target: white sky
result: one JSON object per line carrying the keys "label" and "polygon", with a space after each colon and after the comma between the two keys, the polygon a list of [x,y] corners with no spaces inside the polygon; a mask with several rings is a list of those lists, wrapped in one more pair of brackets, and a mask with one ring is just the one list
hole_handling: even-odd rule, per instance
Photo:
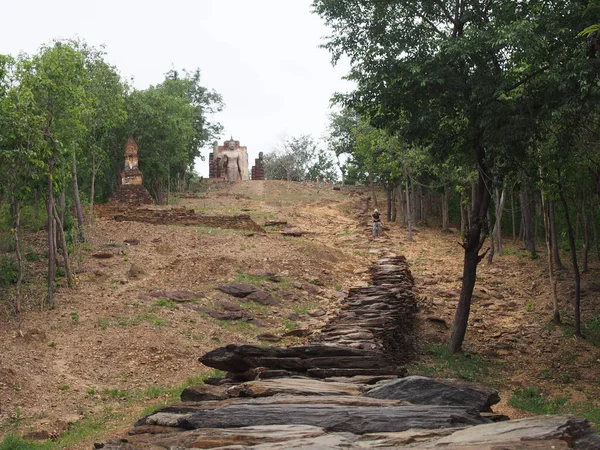
{"label": "white sky", "polygon": [[[0,29],[0,53],[15,55],[20,52],[35,53],[41,45],[54,39],[79,38],[95,46],[104,44],[108,61],[116,66],[124,78],[133,77],[133,85],[140,90],[163,81],[165,73],[172,68],[193,70],[200,67],[202,85],[215,90],[223,96],[226,108],[213,118],[224,126],[224,134],[219,140],[220,144],[231,135],[248,149],[250,166],[260,151],[269,152],[282,136],[310,134],[318,140],[326,131],[330,97],[335,93],[351,90],[351,84],[341,79],[347,72],[348,66],[331,67],[329,51],[317,47],[329,32],[319,17],[311,13],[311,0],[176,0],[166,1],[146,0],[0,0],[3,19]],[[208,161],[197,161],[196,170],[204,176],[208,176]],[[204,156],[211,150],[204,149]]]}

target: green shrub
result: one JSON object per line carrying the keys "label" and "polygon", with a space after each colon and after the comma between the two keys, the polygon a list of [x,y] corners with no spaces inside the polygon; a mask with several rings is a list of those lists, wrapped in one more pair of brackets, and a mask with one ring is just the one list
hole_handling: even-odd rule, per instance
{"label": "green shrub", "polygon": [[2,255],[0,258],[0,287],[7,287],[11,285],[16,283],[18,278],[18,266],[14,259],[11,255]]}

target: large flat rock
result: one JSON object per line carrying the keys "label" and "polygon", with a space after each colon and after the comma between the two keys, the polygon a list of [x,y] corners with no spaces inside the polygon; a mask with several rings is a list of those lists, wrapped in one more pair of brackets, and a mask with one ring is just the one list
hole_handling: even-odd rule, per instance
{"label": "large flat rock", "polygon": [[208,411],[200,411],[192,414],[180,421],[178,425],[186,429],[192,429],[208,427],[231,428],[262,425],[284,425],[288,424],[320,426],[329,432],[348,432],[356,434],[404,431],[413,428],[430,429],[460,427],[488,423],[487,419],[482,418],[476,410],[459,407],[439,406],[403,406],[374,408],[370,407],[341,407],[302,405],[235,405]]}
{"label": "large flat rock", "polygon": [[320,427],[304,425],[269,425],[265,426],[247,427],[232,429],[225,429],[207,428],[177,433],[163,434],[154,436],[148,435],[135,436],[129,439],[131,443],[150,443],[167,449],[172,448],[214,448],[234,445],[253,446],[260,444],[283,442],[323,436],[326,432]]}
{"label": "large flat rock", "polygon": [[266,367],[272,369],[285,369],[298,366],[300,360],[319,358],[333,358],[358,357],[373,360],[378,357],[385,361],[384,355],[378,352],[356,349],[348,347],[332,345],[316,344],[283,348],[279,347],[264,347],[253,345],[239,345],[233,344],[218,348],[203,355],[200,360],[205,366],[236,373],[241,373],[256,367]]}
{"label": "large flat rock", "polygon": [[440,405],[472,407],[485,412],[491,411],[491,406],[500,401],[498,392],[489,388],[454,380],[438,380],[421,376],[409,376],[401,379],[395,380],[373,389],[364,394],[367,397],[385,399],[402,400],[421,405]]}
{"label": "large flat rock", "polygon": [[267,397],[281,394],[294,395],[327,396],[338,395],[359,395],[365,391],[361,389],[361,385],[350,383],[328,382],[307,378],[279,378],[281,379],[263,380],[246,382],[231,387],[227,390],[227,394],[231,397]]}
{"label": "large flat rock", "polygon": [[[463,448],[467,445],[497,445],[509,442],[542,441],[560,440],[571,443],[577,439],[593,434],[593,429],[589,422],[585,419],[572,416],[560,415],[546,415],[476,426],[458,431],[437,441],[434,446],[438,447]],[[588,448],[600,449],[600,446]],[[600,444],[596,439],[596,445]]]}

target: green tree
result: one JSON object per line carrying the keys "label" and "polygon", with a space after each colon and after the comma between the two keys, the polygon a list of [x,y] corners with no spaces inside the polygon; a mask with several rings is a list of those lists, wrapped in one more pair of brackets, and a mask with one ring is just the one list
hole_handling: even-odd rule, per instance
{"label": "green tree", "polygon": [[48,221],[48,304],[54,306],[54,286],[56,255],[55,241],[61,243],[65,269],[70,284],[72,284],[67,248],[63,231],[63,226],[55,204],[55,191],[64,192],[71,174],[72,150],[85,131],[85,113],[89,106],[85,88],[87,81],[85,66],[85,57],[76,41],[58,41],[49,46],[42,46],[39,52],[30,59],[21,59],[18,71],[20,89],[31,94],[31,108],[30,113],[36,121],[36,128],[42,132],[44,143],[34,148],[36,164],[43,164],[47,177],[46,198]]}
{"label": "green tree", "polygon": [[318,149],[308,167],[306,178],[310,180],[314,180],[318,178],[322,180],[337,182],[338,176],[336,169],[336,165],[332,156],[331,153],[323,149]]}
{"label": "green tree", "polygon": [[192,170],[195,158],[200,156],[201,147],[216,137],[220,133],[221,125],[208,121],[208,114],[221,109],[222,105],[221,96],[200,86],[199,70],[182,78],[177,72],[172,71],[168,73],[164,82],[156,86],[152,86],[145,90],[135,90],[128,97],[126,102],[127,118],[125,129],[130,134],[134,136],[140,148],[140,168],[144,173],[145,183],[160,203],[168,200],[169,193],[174,179],[183,178]]}
{"label": "green tree", "polygon": [[312,137],[308,135],[302,135],[298,137],[283,138],[275,147],[272,151],[264,154],[265,176],[268,179],[281,179],[289,181],[304,181],[307,177],[310,165],[316,155],[317,149],[316,143]]}
{"label": "green tree", "polygon": [[312,7],[333,30],[326,46],[332,53],[334,62],[346,54],[352,65],[349,78],[357,83],[356,91],[341,99],[344,103],[369,116],[373,123],[393,131],[401,131],[407,139],[421,141],[436,149],[454,153],[464,155],[477,170],[478,176],[475,187],[469,226],[464,238],[464,263],[461,292],[455,317],[450,347],[453,352],[460,351],[465,336],[478,264],[483,257],[480,253],[488,233],[487,213],[490,203],[493,168],[498,159],[515,162],[527,146],[527,131],[520,127],[506,135],[507,111],[513,113],[511,123],[530,114],[521,108],[520,93],[528,91],[539,77],[581,57],[576,36],[584,21],[594,19],[583,17],[584,4],[577,2],[528,1],[524,2],[492,2],[480,0],[462,0],[457,2],[376,0],[357,2],[346,0],[315,0]]}

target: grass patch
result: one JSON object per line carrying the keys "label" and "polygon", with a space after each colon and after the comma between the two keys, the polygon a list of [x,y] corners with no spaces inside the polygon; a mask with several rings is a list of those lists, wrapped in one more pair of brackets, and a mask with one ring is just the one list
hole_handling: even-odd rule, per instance
{"label": "grass patch", "polygon": [[596,346],[600,346],[600,315],[584,322],[582,331],[588,341],[592,343]]}
{"label": "grass patch", "polygon": [[512,407],[538,415],[549,414],[555,414],[559,413],[567,402],[567,399],[563,397],[553,399],[546,397],[536,386],[529,386],[515,389],[508,403]]}
{"label": "grass patch", "polygon": [[297,314],[304,315],[308,314],[308,311],[314,309],[314,305],[310,304],[298,305],[294,306],[293,308],[293,312]]}
{"label": "grass patch", "polygon": [[482,382],[484,379],[488,385],[490,372],[487,362],[478,356],[467,353],[459,354],[452,354],[448,349],[446,345],[429,345],[424,348],[426,356],[422,362],[412,367],[410,371],[425,376],[443,378],[455,378],[473,382]]}
{"label": "grass patch", "polygon": [[294,321],[290,320],[285,320],[284,323],[284,327],[286,331],[291,331],[298,328],[298,323]]}
{"label": "grass patch", "polygon": [[54,443],[50,442],[37,443],[35,442],[27,441],[15,435],[8,434],[0,444],[0,450],[51,450],[55,448]]}
{"label": "grass patch", "polygon": [[237,230],[217,227],[199,226],[196,229],[196,233],[199,234],[223,234],[240,233],[240,230]]}
{"label": "grass patch", "polygon": [[162,307],[167,308],[171,310],[174,310],[179,309],[178,303],[176,301],[168,299],[161,298],[156,301],[155,305],[158,307]]}
{"label": "grass patch", "polygon": [[[126,405],[117,409],[107,408],[101,413],[93,415],[86,415],[80,420],[75,423],[70,424],[66,432],[56,440],[40,442],[25,440],[13,434],[6,435],[0,443],[0,450],[59,450],[67,448],[82,448],[79,443],[84,440],[99,435],[112,427],[123,425],[122,422],[125,416],[124,412],[126,408],[139,401],[144,401],[164,396],[165,400],[145,408],[142,415],[147,415],[168,404],[179,400],[181,394],[184,389],[191,386],[201,384],[209,377],[224,377],[225,371],[213,370],[197,376],[188,377],[181,385],[169,388],[154,385],[140,391],[129,392],[118,389],[105,391],[110,397],[126,400]],[[95,393],[95,387],[92,392]],[[89,390],[88,394],[92,395]]]}
{"label": "grass patch", "polygon": [[503,255],[515,255],[521,257],[529,257],[530,253],[529,252],[512,247],[504,247],[503,250]]}
{"label": "grass patch", "polygon": [[[158,327],[168,325],[168,322],[152,314],[140,314],[133,317],[117,317],[114,319],[119,326],[136,326],[142,323],[147,323],[153,326],[157,326]],[[108,320],[110,319],[102,319],[104,320]]]}
{"label": "grass patch", "polygon": [[254,285],[262,288],[262,283],[268,280],[268,276],[256,275],[247,274],[242,272],[238,272],[236,276],[235,281],[239,283],[244,283]]}
{"label": "grass patch", "polygon": [[255,313],[265,314],[269,312],[269,307],[265,305],[260,304],[253,301],[249,301],[238,304],[240,307],[248,311]]}
{"label": "grass patch", "polygon": [[557,414],[564,414],[575,415],[586,418],[596,426],[600,425],[600,407],[592,402],[571,402],[565,397],[547,397],[537,386],[528,386],[526,387],[518,388],[514,390],[511,397],[508,402],[510,406],[536,415]]}
{"label": "grass patch", "polygon": [[214,319],[215,324],[224,329],[229,331],[236,332],[244,334],[253,333],[257,327],[247,322],[243,321],[235,321]]}

